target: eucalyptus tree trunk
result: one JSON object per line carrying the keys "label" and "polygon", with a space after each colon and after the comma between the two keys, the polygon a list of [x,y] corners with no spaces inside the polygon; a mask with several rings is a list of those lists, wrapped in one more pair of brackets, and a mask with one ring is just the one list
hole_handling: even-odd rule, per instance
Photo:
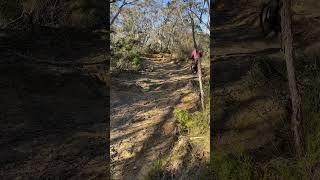
{"label": "eucalyptus tree trunk", "polygon": [[281,16],[282,38],[282,45],[284,49],[284,56],[286,61],[287,73],[288,78],[292,109],[291,119],[293,135],[294,135],[294,142],[297,155],[300,158],[303,154],[303,134],[302,121],[301,98],[297,88],[295,72],[293,54],[293,38],[291,26],[292,22],[291,11],[291,0],[282,0]]}
{"label": "eucalyptus tree trunk", "polygon": [[[205,109],[204,102],[204,94],[202,80],[201,62],[201,58],[199,58],[197,63],[199,64],[197,65],[198,71],[198,75],[199,83],[200,93],[200,97],[202,109],[203,110]],[[195,25],[194,20],[191,16],[190,14],[192,26],[192,32],[194,47],[197,51],[198,49],[198,47],[196,42],[195,33]]]}
{"label": "eucalyptus tree trunk", "polygon": [[200,95],[202,108],[203,110],[205,109],[204,100],[204,94],[202,82],[202,78],[201,63],[201,59],[199,59],[198,62],[198,75],[199,81]]}

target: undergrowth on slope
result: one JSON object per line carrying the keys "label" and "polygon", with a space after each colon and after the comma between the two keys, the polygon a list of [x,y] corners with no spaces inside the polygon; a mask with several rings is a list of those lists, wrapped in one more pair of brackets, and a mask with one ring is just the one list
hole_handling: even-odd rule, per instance
{"label": "undergrowth on slope", "polygon": [[231,155],[227,155],[220,153],[215,153],[215,154],[211,159],[212,179],[226,180],[233,179],[240,179],[238,180],[247,179],[252,179],[253,175],[252,177],[253,171],[252,173],[253,164],[251,158],[247,155],[243,153],[240,154],[236,156]]}
{"label": "undergrowth on slope", "polygon": [[203,135],[208,133],[210,129],[210,106],[209,97],[207,97],[205,101],[205,108],[203,111],[189,112],[188,110],[176,109],[174,111],[174,116],[177,120],[177,124],[182,134],[185,134],[191,137],[192,136],[198,136]]}
{"label": "undergrowth on slope", "polygon": [[149,172],[145,178],[145,180],[162,179],[164,179],[162,178],[166,176],[164,175],[165,171],[163,169],[163,160],[161,159],[157,159],[152,165],[152,166]]}
{"label": "undergrowth on slope", "polygon": [[112,51],[111,66],[112,71],[117,70],[121,71],[130,70],[137,71],[141,69],[142,62],[140,58],[141,54],[138,47],[136,45],[136,41],[137,40],[128,38],[124,40],[122,39],[113,43]]}
{"label": "undergrowth on slope", "polygon": [[[303,123],[305,139],[305,156],[300,159],[295,158],[294,154],[290,153],[290,156],[284,155],[292,151],[293,147],[288,147],[284,150],[283,155],[277,156],[261,164],[252,161],[252,157],[248,154],[241,152],[231,153],[233,154],[212,153],[210,168],[210,176],[213,179],[283,179],[291,179],[295,180],[306,179],[316,179],[320,177],[320,120],[320,60],[319,56],[311,56],[299,52],[296,58],[296,70],[297,80],[302,99],[303,117]],[[268,63],[268,58],[267,58],[254,64],[249,73],[249,81],[247,85],[253,89],[264,85],[271,80],[275,80],[274,73],[278,73],[279,78],[272,82],[282,83],[287,86],[286,80],[282,77],[286,75],[286,71],[274,71],[275,67]],[[285,139],[285,141],[292,141],[292,137],[289,139]],[[286,122],[290,123],[290,119]],[[279,127],[280,129],[287,127]]]}
{"label": "undergrowth on slope", "polygon": [[[180,135],[185,136],[190,138],[190,143],[192,142],[193,150],[200,150],[205,151],[208,149],[210,140],[209,131],[210,133],[210,107],[209,96],[206,96],[205,103],[205,110],[201,111],[201,110],[194,112],[189,112],[191,111],[176,108],[174,111],[174,116],[177,122],[178,130],[179,128]],[[163,179],[170,178],[173,174],[167,171],[165,166],[159,158],[154,164],[146,179]],[[193,174],[191,175],[201,179],[205,179],[208,177],[202,177],[203,173],[197,173],[197,175]],[[201,142],[193,142],[191,139],[195,137],[200,137]],[[194,164],[190,162],[184,162],[186,166],[190,165],[195,168]],[[210,90],[207,86],[204,90]],[[197,164],[201,166],[205,166],[205,164]],[[203,170],[199,166],[197,170]],[[172,156],[173,158],[177,155],[173,154]],[[187,171],[185,169],[179,171]],[[201,162],[196,162],[199,163]]]}

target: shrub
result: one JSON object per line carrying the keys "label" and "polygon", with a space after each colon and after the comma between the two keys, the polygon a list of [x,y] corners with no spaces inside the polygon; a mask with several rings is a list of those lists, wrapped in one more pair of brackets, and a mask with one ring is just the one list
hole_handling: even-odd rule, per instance
{"label": "shrub", "polygon": [[307,55],[300,52],[297,56],[296,63],[297,79],[301,87],[302,106],[303,118],[303,122],[305,141],[305,156],[301,159],[295,159],[281,158],[275,159],[270,161],[269,166],[264,169],[264,179],[273,179],[277,178],[284,179],[314,179],[315,174],[313,172],[319,171],[320,155],[320,121],[319,123],[320,115],[320,74],[319,57]]}
{"label": "shrub", "polygon": [[178,126],[183,130],[187,130],[193,126],[194,126],[195,123],[191,117],[191,114],[187,111],[185,110],[175,109],[174,114],[178,122]]}
{"label": "shrub", "polygon": [[143,54],[147,55],[153,53],[153,48],[152,50],[151,46],[146,46],[148,47],[143,48],[142,53],[143,51]]}
{"label": "shrub", "polygon": [[141,64],[141,63],[138,52],[136,49],[131,49],[130,54],[131,64],[132,62],[133,68],[134,68],[138,70],[139,68],[140,70]]}
{"label": "shrub", "polygon": [[178,127],[183,131],[181,132],[187,132],[189,136],[194,136],[206,134],[209,131],[210,127],[210,106],[209,99],[207,99],[206,102],[206,106],[204,111],[198,111],[193,113],[189,113],[187,110],[175,109],[174,114],[175,118],[176,118],[178,123]]}
{"label": "shrub", "polygon": [[[211,171],[215,179],[291,179],[295,180],[302,179],[315,179],[319,176],[320,152],[320,100],[320,61],[319,56],[312,56],[299,53],[296,58],[296,69],[297,79],[302,98],[304,137],[305,135],[305,156],[300,159],[281,156],[273,158],[266,162],[262,165],[258,164],[254,164],[249,155],[245,155],[244,153],[236,153],[232,155],[224,155],[220,153],[215,153],[212,157]],[[254,63],[254,65],[249,75],[252,82],[265,82],[270,80],[270,77],[273,78],[274,72],[273,67],[268,65],[270,59],[259,59],[259,61]],[[288,83],[283,81],[282,83],[286,83],[286,87]],[[279,72],[282,73],[286,75],[284,72]]]}
{"label": "shrub", "polygon": [[301,81],[303,85],[302,99],[303,115],[303,120],[305,129],[304,134],[305,132],[306,155],[306,159],[308,163],[309,169],[314,169],[320,162],[320,121],[319,123],[320,114],[320,60],[319,56],[311,56],[301,55],[297,60],[301,62],[299,68],[298,72],[298,76]]}
{"label": "shrub", "polygon": [[248,180],[253,178],[253,164],[251,159],[248,155],[242,154],[238,156],[229,155],[225,155],[220,153],[216,153],[212,158],[211,162],[211,166],[212,173],[215,179],[224,180],[235,179],[235,180],[239,179],[240,180],[244,179]]}
{"label": "shrub", "polygon": [[171,176],[169,176],[169,172],[168,172],[163,168],[164,164],[163,160],[159,159],[157,159],[152,165],[151,169],[150,170],[145,178],[147,180],[163,179],[167,179]]}
{"label": "shrub", "polygon": [[136,43],[136,40],[131,38],[121,38],[117,39],[116,37],[112,37],[112,52],[111,69],[112,71],[117,70],[121,70],[119,71],[126,70],[132,70],[137,71],[141,69],[142,62],[140,56]]}

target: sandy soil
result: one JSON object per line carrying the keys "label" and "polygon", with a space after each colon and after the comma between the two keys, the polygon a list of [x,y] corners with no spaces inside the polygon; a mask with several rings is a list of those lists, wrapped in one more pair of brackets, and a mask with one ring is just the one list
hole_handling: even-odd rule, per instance
{"label": "sandy soil", "polygon": [[189,65],[185,63],[177,64],[168,54],[154,54],[144,60],[145,68],[143,71],[134,74],[124,73],[116,77],[112,77],[111,95],[111,148],[110,152],[112,161],[111,166],[114,179],[144,179],[155,161],[169,153],[177,140],[177,128],[173,114],[174,108],[183,102],[187,102],[184,108],[192,108],[196,103],[198,95],[191,91],[189,87],[190,81],[196,79],[196,76],[190,73]]}

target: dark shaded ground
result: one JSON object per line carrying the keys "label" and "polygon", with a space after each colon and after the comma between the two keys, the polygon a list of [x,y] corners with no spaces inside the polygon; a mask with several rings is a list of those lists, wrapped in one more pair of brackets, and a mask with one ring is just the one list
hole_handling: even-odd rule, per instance
{"label": "dark shaded ground", "polygon": [[[284,68],[284,63],[281,58],[280,43],[277,37],[267,39],[263,35],[259,27],[255,25],[253,21],[243,22],[239,24],[238,20],[241,15],[241,11],[236,11],[231,8],[224,8],[225,9],[215,11],[217,23],[213,31],[213,58],[211,61],[211,69],[212,73],[211,86],[213,86],[211,93],[213,97],[213,108],[211,124],[211,152],[233,153],[244,152],[251,154],[255,161],[261,162],[280,153],[282,147],[285,142],[280,141],[278,129],[283,127],[283,122],[286,118],[287,114],[286,110],[282,103],[287,103],[287,99],[282,100],[278,98],[276,92],[286,92],[285,81],[281,78],[281,74],[276,74],[277,70]],[[252,81],[250,73],[256,70],[255,64],[260,63],[266,57],[277,57],[271,61],[267,59],[269,65],[276,68],[271,70],[272,77],[269,82],[259,85],[250,88],[247,84]],[[232,8],[233,5],[225,5]],[[217,154],[211,154],[212,157]],[[226,1],[231,3],[233,1]]]}
{"label": "dark shaded ground", "polygon": [[[245,13],[241,11],[236,12],[231,8],[223,8],[214,10],[217,23],[212,32],[212,42],[211,77],[211,92],[213,108],[211,114],[211,149],[211,157],[217,157],[223,155],[227,155],[233,160],[239,160],[242,155],[250,158],[253,165],[251,171],[253,179],[258,179],[264,176],[265,171],[270,165],[275,160],[283,158],[294,159],[295,152],[292,142],[292,132],[290,128],[290,105],[285,63],[280,47],[279,37],[269,38],[263,37],[260,29],[257,23],[251,20],[249,21],[240,20]],[[313,45],[316,51],[318,47],[317,44],[319,41],[319,31],[316,27],[319,22],[316,17],[309,17],[297,14],[293,16],[293,23],[292,30],[294,37],[294,47],[297,54],[304,52]],[[226,0],[221,3],[228,2],[232,4],[233,0]],[[244,5],[250,11],[254,11],[251,7]],[[300,89],[302,84],[298,82]],[[234,7],[230,4],[225,6]]]}
{"label": "dark shaded ground", "polygon": [[[54,178],[63,179],[107,179],[107,152],[106,123],[109,97],[107,96],[108,85],[106,65],[102,63],[93,65],[72,65],[72,63],[88,63],[104,60],[104,52],[105,44],[100,35],[86,32],[76,33],[49,30],[33,36],[26,35],[21,32],[0,32],[4,34],[0,46],[0,99],[1,103],[0,108],[1,114],[0,129],[1,133],[0,144],[0,176],[9,179],[19,178],[24,179]],[[58,64],[65,62],[71,63],[67,66]]]}

